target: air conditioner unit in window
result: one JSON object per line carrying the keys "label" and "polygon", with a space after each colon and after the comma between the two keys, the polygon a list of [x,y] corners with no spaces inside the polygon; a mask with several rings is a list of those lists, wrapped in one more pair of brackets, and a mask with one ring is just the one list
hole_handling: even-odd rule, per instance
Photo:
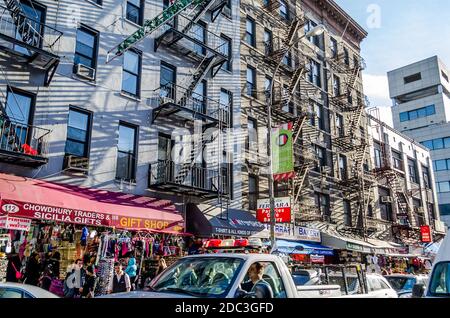
{"label": "air conditioner unit in window", "polygon": [[391,203],[393,202],[392,197],[388,196],[382,196],[381,198],[381,202],[384,203]]}
{"label": "air conditioner unit in window", "polygon": [[77,76],[87,79],[91,81],[95,80],[95,78],[96,70],[85,65],[81,64],[75,64],[74,71]]}
{"label": "air conditioner unit in window", "polygon": [[80,157],[66,154],[64,158],[64,165],[63,169],[67,171],[79,173],[86,174],[89,172],[89,158]]}

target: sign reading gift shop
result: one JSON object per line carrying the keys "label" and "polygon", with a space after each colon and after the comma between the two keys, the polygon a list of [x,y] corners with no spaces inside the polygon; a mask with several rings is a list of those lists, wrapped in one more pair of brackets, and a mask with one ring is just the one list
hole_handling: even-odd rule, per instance
{"label": "sign reading gift shop", "polygon": [[183,225],[181,222],[169,223],[169,221],[163,220],[141,218],[113,215],[101,212],[96,212],[50,206],[46,205],[30,203],[15,201],[1,200],[1,213],[6,213],[10,216],[19,217],[59,222],[79,224],[91,226],[96,226],[113,227],[131,230],[166,230],[176,232],[183,232]]}
{"label": "sign reading gift shop", "polygon": [[31,219],[20,218],[16,217],[6,216],[1,216],[0,219],[0,228],[4,229],[13,230],[17,230],[29,232],[31,224]]}
{"label": "sign reading gift shop", "polygon": [[430,226],[426,225],[427,226],[421,226],[421,242],[426,243],[431,243],[432,241],[432,236]]}
{"label": "sign reading gift shop", "polygon": [[[291,223],[291,198],[289,197],[274,198],[275,208],[275,223]],[[270,210],[270,199],[258,199],[257,202],[257,207],[256,216],[258,221],[262,223],[271,223]]]}

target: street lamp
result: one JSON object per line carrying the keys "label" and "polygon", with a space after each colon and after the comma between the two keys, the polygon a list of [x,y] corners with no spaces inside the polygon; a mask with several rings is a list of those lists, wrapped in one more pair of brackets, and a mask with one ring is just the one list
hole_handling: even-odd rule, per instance
{"label": "street lamp", "polygon": [[272,249],[275,245],[275,213],[274,190],[273,170],[272,153],[272,113],[273,95],[275,78],[277,73],[283,62],[285,55],[297,44],[304,38],[307,37],[317,36],[325,32],[326,28],[322,25],[318,25],[308,32],[302,36],[291,43],[289,45],[286,51],[280,59],[280,61],[274,71],[273,75],[273,79],[270,84],[269,92],[268,111],[268,150],[270,158],[269,165],[269,186],[270,208],[270,236],[272,247]]}

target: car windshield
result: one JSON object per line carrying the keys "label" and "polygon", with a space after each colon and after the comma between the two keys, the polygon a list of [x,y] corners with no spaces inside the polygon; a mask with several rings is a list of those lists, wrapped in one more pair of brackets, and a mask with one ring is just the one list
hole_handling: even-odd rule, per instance
{"label": "car windshield", "polygon": [[202,257],[200,258],[184,258],[178,261],[170,267],[155,281],[150,286],[151,290],[157,292],[172,292],[185,294],[196,297],[223,297],[228,293],[244,261],[238,258],[210,257]]}
{"label": "car windshield", "polygon": [[438,297],[450,297],[450,262],[443,262],[436,264],[432,274],[429,292],[431,296]]}
{"label": "car windshield", "polygon": [[[348,292],[350,294],[355,294],[359,293],[360,289],[359,288],[359,281],[357,277],[351,276],[347,276]],[[329,279],[329,284],[332,285],[339,285],[341,288],[341,292],[345,292],[345,288],[344,279],[342,276],[330,276]]]}
{"label": "car windshield", "polygon": [[400,292],[412,292],[413,287],[416,283],[416,279],[412,277],[386,277],[386,278],[389,282],[395,291]]}

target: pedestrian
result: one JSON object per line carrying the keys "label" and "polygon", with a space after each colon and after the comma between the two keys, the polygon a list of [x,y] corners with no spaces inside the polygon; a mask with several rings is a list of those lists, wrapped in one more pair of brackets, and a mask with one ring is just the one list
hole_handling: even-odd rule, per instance
{"label": "pedestrian", "polygon": [[8,257],[8,261],[6,275],[6,282],[19,282],[22,277],[21,268],[21,262],[19,254],[12,254]]}
{"label": "pedestrian", "polygon": [[127,266],[125,270],[125,273],[129,276],[132,290],[136,289],[135,288],[135,284],[137,276],[137,269],[136,260],[133,254],[130,252],[127,256]]}
{"label": "pedestrian", "polygon": [[115,262],[114,265],[114,274],[112,280],[110,281],[108,294],[109,293],[116,293],[129,292],[131,289],[131,285],[129,275],[124,272],[122,268],[122,264],[119,262]]}
{"label": "pedestrian", "polygon": [[26,275],[24,283],[31,285],[37,286],[39,282],[40,274],[40,258],[38,253],[34,252],[32,252],[26,266]]}
{"label": "pedestrian", "polygon": [[155,277],[157,276],[167,268],[167,265],[165,259],[162,257],[160,257],[158,261],[158,265],[157,270],[155,276]]}
{"label": "pedestrian", "polygon": [[59,278],[60,274],[60,261],[61,257],[59,252],[58,251],[54,251],[50,260],[50,264],[52,265],[52,274],[54,278]]}
{"label": "pedestrian", "polygon": [[81,292],[81,297],[84,298],[93,298],[94,296],[94,291],[97,277],[96,277],[95,273],[95,269],[93,265],[91,265],[86,268],[86,273],[84,283]]}
{"label": "pedestrian", "polygon": [[84,281],[85,272],[83,268],[83,263],[81,259],[77,259],[67,270],[67,273],[64,286],[64,294],[66,298],[74,298],[78,296],[81,292]]}
{"label": "pedestrian", "polygon": [[52,266],[50,263],[44,271],[40,279],[39,280],[39,287],[48,291],[49,291],[52,281],[52,277],[53,275],[52,270]]}

